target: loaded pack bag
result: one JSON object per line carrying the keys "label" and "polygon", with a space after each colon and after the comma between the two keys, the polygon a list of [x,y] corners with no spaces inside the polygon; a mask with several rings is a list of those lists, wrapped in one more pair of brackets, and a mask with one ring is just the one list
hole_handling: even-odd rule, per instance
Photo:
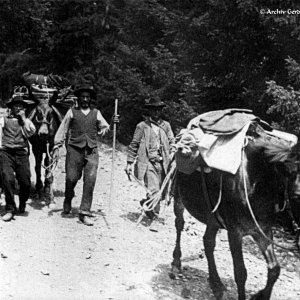
{"label": "loaded pack bag", "polygon": [[27,72],[22,75],[24,86],[15,87],[14,92],[15,95],[19,94],[27,99],[39,102],[42,100],[48,101],[65,103],[69,106],[75,103],[76,98],[73,93],[73,88],[69,81],[65,78],[61,76],[52,74],[46,75],[38,74],[34,74],[30,72]]}
{"label": "loaded pack bag", "polygon": [[252,111],[240,109],[228,109],[205,113],[191,120],[186,129],[181,132],[177,137],[176,151],[175,156],[177,168],[181,173],[190,174],[199,168],[212,168],[227,172],[235,175],[242,161],[242,150],[245,144],[246,135],[249,127],[253,121],[260,124],[263,129],[267,134],[275,136],[288,142],[292,146],[297,143],[297,137],[291,134],[275,130],[267,123],[252,114]]}

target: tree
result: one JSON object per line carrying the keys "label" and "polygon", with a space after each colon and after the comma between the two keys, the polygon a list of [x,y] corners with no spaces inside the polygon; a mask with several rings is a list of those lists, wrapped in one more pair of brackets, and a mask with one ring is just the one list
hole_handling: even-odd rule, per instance
{"label": "tree", "polygon": [[286,68],[288,71],[288,77],[291,83],[285,88],[279,85],[274,81],[267,81],[267,89],[266,93],[270,96],[273,102],[268,111],[269,114],[273,115],[273,119],[277,121],[272,124],[282,130],[292,132],[298,135],[300,134],[300,89],[300,66],[293,58],[287,58],[286,61]]}
{"label": "tree", "polygon": [[118,98],[120,103],[121,125],[119,131],[119,139],[126,144],[130,139],[136,124],[141,118],[144,99],[152,95],[161,97],[167,104],[166,116],[175,130],[185,126],[192,117],[205,111],[233,107],[252,108],[257,115],[270,120],[276,116],[265,113],[273,103],[272,97],[266,94],[266,81],[281,82],[283,86],[288,84],[288,73],[285,67],[285,59],[289,56],[299,62],[300,25],[296,14],[261,14],[260,9],[299,9],[299,2],[291,0],[258,1],[240,0],[184,0],[180,1],[168,0],[108,0],[104,1],[80,0],[43,1],[31,0],[5,0],[0,8],[0,25],[4,30],[0,32],[0,77],[2,88],[2,97],[6,97],[23,72],[29,70],[36,73],[55,73],[65,76],[75,85],[84,82],[93,84],[98,92],[98,105],[108,120],[112,116],[114,99]]}

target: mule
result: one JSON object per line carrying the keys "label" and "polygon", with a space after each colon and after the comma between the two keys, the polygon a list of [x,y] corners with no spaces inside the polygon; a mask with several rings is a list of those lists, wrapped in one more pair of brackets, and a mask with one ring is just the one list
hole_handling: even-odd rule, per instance
{"label": "mule", "polygon": [[[174,183],[174,201],[175,223],[177,235],[175,248],[173,252],[172,272],[173,276],[181,270],[181,232],[184,227],[184,220],[183,216],[184,208],[195,218],[206,225],[206,230],[203,239],[205,254],[208,262],[209,278],[209,283],[217,300],[226,297],[225,288],[218,274],[214,254],[217,233],[219,229],[227,229],[229,245],[233,260],[234,274],[239,300],[244,300],[246,296],[245,285],[247,277],[247,271],[244,263],[242,247],[243,236],[250,235],[259,247],[267,263],[268,272],[267,281],[264,288],[250,299],[269,299],[274,285],[280,274],[280,267],[275,256],[273,246],[272,226],[274,220],[276,199],[284,183],[284,178],[289,177],[289,193],[296,199],[300,199],[299,170],[295,167],[297,163],[297,153],[287,142],[267,134],[257,123],[252,123],[247,133],[247,145],[243,148],[242,162],[236,174],[234,175],[214,169],[209,173],[195,171],[190,176],[177,171]],[[291,205],[295,218],[299,223],[300,210]]]}
{"label": "mule", "polygon": [[[32,121],[36,128],[36,134],[29,139],[32,146],[32,151],[35,158],[35,166],[36,180],[35,191],[41,198],[42,194],[46,199],[47,204],[53,206],[55,205],[52,185],[53,179],[52,167],[55,163],[52,159],[50,155],[54,145],[54,138],[62,118],[59,112],[48,99],[39,99],[38,103],[28,116]],[[41,178],[42,174],[41,172],[42,166],[45,168],[44,185]],[[45,159],[42,158],[45,153]]]}

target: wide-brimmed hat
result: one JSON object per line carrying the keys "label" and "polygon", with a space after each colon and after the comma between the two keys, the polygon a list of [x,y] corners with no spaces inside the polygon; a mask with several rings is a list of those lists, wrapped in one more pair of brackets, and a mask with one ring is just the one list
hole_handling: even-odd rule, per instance
{"label": "wide-brimmed hat", "polygon": [[79,97],[82,92],[89,92],[91,96],[92,99],[96,99],[96,93],[93,87],[94,86],[86,85],[83,85],[79,86],[79,87],[75,89],[74,94],[77,97]]}
{"label": "wide-brimmed hat", "polygon": [[152,97],[150,98],[145,100],[145,107],[152,108],[162,108],[167,105],[157,97]]}
{"label": "wide-brimmed hat", "polygon": [[23,107],[27,107],[28,105],[28,103],[24,100],[22,96],[18,95],[14,96],[6,103],[7,107],[11,108],[14,104],[19,103],[21,103],[25,106]]}

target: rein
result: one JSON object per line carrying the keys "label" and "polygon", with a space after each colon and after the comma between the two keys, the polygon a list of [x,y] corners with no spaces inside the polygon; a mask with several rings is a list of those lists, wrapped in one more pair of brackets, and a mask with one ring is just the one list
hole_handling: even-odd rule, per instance
{"label": "rein", "polygon": [[[59,158],[58,156],[55,160],[51,160],[53,161],[47,166],[45,166],[42,162],[41,166],[46,170],[44,171],[48,171],[51,175],[50,176],[52,175],[58,163],[59,159]],[[47,142],[46,147],[46,154],[50,162],[51,156],[49,149],[49,142]]]}
{"label": "rein", "polygon": [[[144,202],[142,206],[142,213],[137,221],[136,225],[137,227],[140,223],[143,217],[145,212],[153,210],[156,206],[162,199],[163,193],[165,189],[170,182],[173,182],[176,172],[176,165],[174,162],[171,166],[171,168],[167,174],[165,178],[159,191],[157,192],[151,197]],[[132,174],[130,174],[135,180],[137,183],[145,188],[147,192],[151,192]],[[164,208],[164,210],[166,206],[166,202]]]}
{"label": "rein", "polygon": [[51,123],[51,122],[46,120],[46,117],[43,118],[43,120],[38,120],[37,116],[36,115],[35,119],[37,123],[50,125]]}
{"label": "rein", "polygon": [[165,178],[159,191],[157,192],[150,198],[144,202],[142,207],[144,211],[149,211],[153,210],[156,206],[161,200],[163,192],[165,189],[167,185],[170,180],[173,180],[175,173],[176,168],[176,164],[173,164],[170,170],[167,174]]}
{"label": "rein", "polygon": [[218,200],[215,206],[211,212],[214,213],[215,213],[219,206],[221,202],[222,196],[222,192],[223,178],[223,174],[221,174],[220,179],[220,187]]}
{"label": "rein", "polygon": [[[258,222],[255,216],[250,203],[248,195],[246,180],[246,178],[244,170],[244,164],[242,167],[242,174],[244,187],[246,202],[252,218],[256,226],[264,238],[270,243],[285,250],[291,251],[295,251],[297,249],[293,248],[288,248],[278,244],[278,243],[275,242],[266,235],[261,227]],[[245,153],[245,148],[248,142],[247,140],[242,150],[242,161],[241,163],[243,164]]]}

